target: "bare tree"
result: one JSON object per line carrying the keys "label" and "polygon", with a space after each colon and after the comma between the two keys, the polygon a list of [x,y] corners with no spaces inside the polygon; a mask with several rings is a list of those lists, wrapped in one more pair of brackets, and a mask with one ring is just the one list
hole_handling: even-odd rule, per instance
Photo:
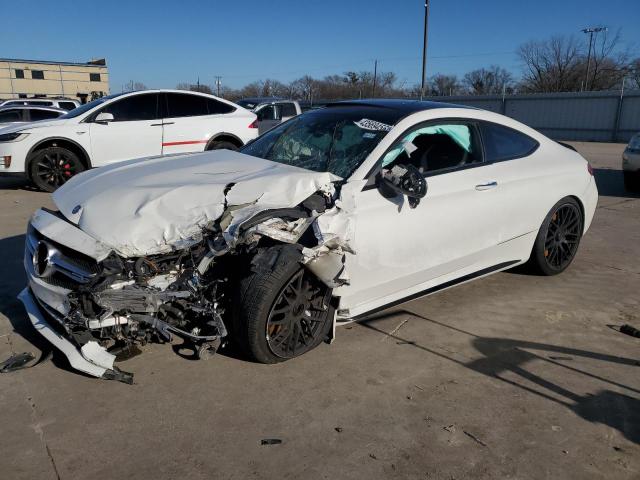
{"label": "bare tree", "polygon": [[555,36],[545,41],[530,41],[519,47],[517,53],[524,66],[524,73],[522,78],[521,89],[528,92],[550,92],[573,91],[578,90],[580,86],[581,59],[581,45],[574,36]]}
{"label": "bare tree", "polygon": [[[629,61],[629,55],[625,52],[618,52],[621,36],[620,30],[611,36],[606,30],[597,35],[594,42],[592,54],[589,59],[589,77],[585,89],[594,90],[607,90],[619,86],[623,75],[628,67]],[[587,60],[586,57],[583,61],[582,70],[585,72]],[[588,48],[585,43],[584,49]]]}
{"label": "bare tree", "polygon": [[456,75],[437,74],[430,78],[428,83],[430,95],[437,96],[448,96],[460,93],[460,85]]}
{"label": "bare tree", "polygon": [[640,89],[640,58],[637,58],[631,62],[630,61],[629,76],[632,82],[632,88]]}
{"label": "bare tree", "polygon": [[128,91],[147,90],[147,86],[143,83],[138,81],[131,80],[126,84],[124,85],[123,90],[123,91],[127,92]]}
{"label": "bare tree", "polygon": [[192,91],[209,94],[213,94],[213,90],[210,86],[203,84],[199,84],[179,83],[176,87],[176,89],[181,90],[185,90]]}
{"label": "bare tree", "polygon": [[469,93],[476,95],[498,94],[504,92],[513,93],[513,78],[510,72],[503,68],[496,65],[493,65],[487,68],[482,68],[471,71],[464,75],[462,82],[467,89]]}

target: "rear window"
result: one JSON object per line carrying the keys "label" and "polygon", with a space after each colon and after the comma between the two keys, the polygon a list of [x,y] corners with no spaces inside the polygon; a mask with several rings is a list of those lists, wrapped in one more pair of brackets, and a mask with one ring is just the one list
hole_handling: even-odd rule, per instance
{"label": "rear window", "polygon": [[208,113],[207,98],[202,96],[188,94],[172,93],[167,93],[166,96],[167,100],[168,118],[180,117],[199,116],[207,115]]}
{"label": "rear window", "polygon": [[22,115],[21,111],[17,110],[8,110],[4,111],[0,111],[0,123],[18,122],[22,120]]}
{"label": "rear window", "polygon": [[52,111],[48,110],[43,110],[31,109],[30,111],[29,109],[30,121],[37,121],[58,118],[61,114],[61,112]]}
{"label": "rear window", "polygon": [[280,104],[281,108],[281,116],[284,117],[292,117],[298,114],[297,113],[297,112],[294,104],[290,102],[288,102]]}
{"label": "rear window", "polygon": [[72,102],[66,102],[62,101],[64,102],[59,102],[59,107],[68,111],[73,110],[75,107],[76,109],[76,104]]}
{"label": "rear window", "polygon": [[526,135],[513,129],[496,124],[486,122],[482,122],[481,127],[485,149],[486,157],[485,161],[490,162],[519,158],[527,156],[537,149],[538,145],[537,141]]}

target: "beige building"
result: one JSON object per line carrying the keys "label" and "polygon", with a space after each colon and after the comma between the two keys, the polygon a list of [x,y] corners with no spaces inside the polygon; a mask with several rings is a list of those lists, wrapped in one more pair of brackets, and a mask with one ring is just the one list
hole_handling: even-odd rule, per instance
{"label": "beige building", "polygon": [[85,63],[42,61],[0,58],[0,99],[40,97],[65,97],[77,99],[84,103],[98,97],[109,94],[109,75],[105,59],[95,60]]}

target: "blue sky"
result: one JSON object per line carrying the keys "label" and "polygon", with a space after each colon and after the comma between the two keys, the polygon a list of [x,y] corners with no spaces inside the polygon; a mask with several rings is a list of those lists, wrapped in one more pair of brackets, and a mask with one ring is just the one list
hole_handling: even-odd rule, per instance
{"label": "blue sky", "polygon": [[[117,93],[128,80],[140,81],[150,87],[174,87],[179,82],[195,82],[199,76],[201,83],[214,84],[214,75],[221,75],[223,83],[235,88],[266,76],[287,82],[307,73],[317,77],[352,70],[373,69],[373,59],[379,59],[379,70],[395,72],[408,85],[420,82],[423,6],[423,0],[268,0],[202,1],[134,0],[124,1],[22,0],[13,8],[2,7],[2,28],[0,32],[0,57],[77,61],[85,61],[93,57],[107,57],[111,77],[111,90]],[[492,64],[499,64],[517,73],[520,65],[513,52],[524,41],[546,38],[554,34],[580,34],[579,29],[591,25],[605,25],[614,30],[621,28],[624,43],[640,57],[640,0],[483,0],[431,0],[428,75],[440,72],[461,75],[471,69]]]}

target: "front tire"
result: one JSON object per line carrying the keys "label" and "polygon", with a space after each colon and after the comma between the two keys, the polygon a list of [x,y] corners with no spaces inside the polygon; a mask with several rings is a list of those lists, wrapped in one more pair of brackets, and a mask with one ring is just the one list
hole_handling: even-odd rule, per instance
{"label": "front tire", "polygon": [[29,160],[29,177],[38,188],[46,192],[53,192],[71,178],[75,175],[85,170],[84,166],[77,155],[73,152],[63,147],[52,146],[37,151],[32,154]]}
{"label": "front tire", "polygon": [[581,208],[576,200],[570,197],[566,197],[558,202],[546,216],[538,233],[528,264],[535,273],[548,276],[556,275],[562,272],[572,263],[579,246],[583,230],[583,220]]}
{"label": "front tire", "polygon": [[233,328],[234,336],[246,354],[258,362],[271,364],[281,362],[299,356],[318,346],[327,336],[333,322],[333,309],[330,304],[331,290],[299,263],[301,256],[300,251],[295,245],[279,245],[272,247],[259,249],[246,272],[239,281],[233,308],[234,319]]}

